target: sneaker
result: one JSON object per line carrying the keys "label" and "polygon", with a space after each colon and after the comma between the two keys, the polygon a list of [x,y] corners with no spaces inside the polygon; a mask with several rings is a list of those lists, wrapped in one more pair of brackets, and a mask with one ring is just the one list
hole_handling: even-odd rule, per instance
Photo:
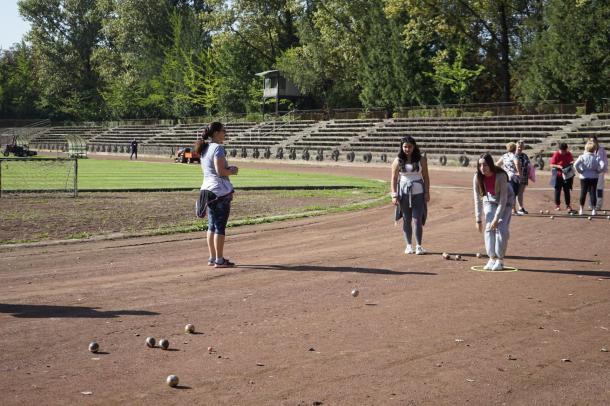
{"label": "sneaker", "polygon": [[214,266],[216,268],[230,268],[235,266],[235,264],[234,263],[229,261],[228,259],[224,258],[222,263],[220,263],[216,262]]}
{"label": "sneaker", "polygon": [[496,259],[489,259],[489,260],[485,266],[482,268],[485,270],[492,270],[492,269],[496,262]]}
{"label": "sneaker", "polygon": [[530,213],[525,209],[523,208],[522,207],[520,211],[524,212],[522,213],[526,215]]}
{"label": "sneaker", "polygon": [[518,210],[515,214],[519,216],[526,214],[521,208],[520,210]]}
{"label": "sneaker", "polygon": [[582,206],[579,210],[578,214],[581,215],[583,215],[583,210]]}
{"label": "sneaker", "polygon": [[596,209],[592,209],[592,213],[591,211],[592,216],[598,215],[597,214],[597,213]]}
{"label": "sneaker", "polygon": [[424,255],[426,252],[421,245],[417,245],[416,248],[416,255]]}
{"label": "sneaker", "polygon": [[209,258],[207,264],[209,266],[214,266],[215,264],[215,258]]}
{"label": "sneaker", "polygon": [[503,261],[499,259],[495,262],[495,263],[491,269],[493,271],[499,271],[503,270]]}
{"label": "sneaker", "polygon": [[555,208],[556,211],[559,211],[560,210],[560,206],[558,204]]}
{"label": "sneaker", "polygon": [[411,244],[407,244],[407,246],[404,252],[406,254],[413,254],[414,252],[413,248]]}

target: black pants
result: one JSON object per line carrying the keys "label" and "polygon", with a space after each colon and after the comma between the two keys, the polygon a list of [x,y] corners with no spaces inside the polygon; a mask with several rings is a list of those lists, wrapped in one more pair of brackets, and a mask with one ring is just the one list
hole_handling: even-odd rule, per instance
{"label": "black pants", "polygon": [[596,191],[598,179],[596,178],[587,178],[583,179],[580,179],[581,188],[579,205],[583,207],[586,201],[586,196],[588,192],[590,199],[591,207],[594,208],[596,207],[597,199],[597,191]]}
{"label": "black pants", "polygon": [[565,201],[566,206],[570,206],[570,192],[572,188],[573,184],[573,178],[565,180],[561,177],[556,177],[555,190],[554,196],[555,198],[555,203],[558,207],[560,205],[560,201],[561,191],[563,188]]}
{"label": "black pants", "polygon": [[130,161],[132,159],[135,154],[135,158],[137,161],[137,150],[132,150],[130,157]]}

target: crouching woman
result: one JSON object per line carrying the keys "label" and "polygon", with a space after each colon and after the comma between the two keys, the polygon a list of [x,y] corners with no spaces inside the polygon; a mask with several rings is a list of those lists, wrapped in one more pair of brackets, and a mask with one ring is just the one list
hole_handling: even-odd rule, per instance
{"label": "crouching woman", "polygon": [[476,226],[480,233],[484,231],[484,238],[486,250],[489,260],[484,267],[485,270],[501,271],[504,267],[504,260],[509,238],[509,228],[512,212],[512,207],[514,200],[514,191],[509,185],[509,179],[507,173],[495,164],[493,158],[489,153],[484,153],[478,161],[477,170],[473,179],[473,188]]}

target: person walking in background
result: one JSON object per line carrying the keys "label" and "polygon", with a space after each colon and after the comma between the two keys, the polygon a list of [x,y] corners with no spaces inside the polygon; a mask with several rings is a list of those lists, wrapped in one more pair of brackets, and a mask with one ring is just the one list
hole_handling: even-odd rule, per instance
{"label": "person walking in background", "polygon": [[131,141],[130,146],[130,150],[131,152],[130,159],[131,161],[134,156],[135,154],[135,158],[137,161],[138,144],[137,140],[135,138]]}
{"label": "person walking in background", "polygon": [[555,210],[560,210],[560,202],[561,192],[563,189],[566,208],[567,212],[572,212],[570,194],[571,189],[572,191],[574,174],[573,167],[574,159],[566,143],[560,143],[558,150],[554,152],[550,160],[550,166],[552,170],[551,186],[554,186],[554,192]]}
{"label": "person walking in background", "polygon": [[[485,153],[480,156],[477,165],[477,170],[473,178],[473,188],[476,226],[479,232],[484,232],[485,246],[489,260],[483,269],[488,270],[499,271],[504,269],[504,260],[509,238],[509,227],[512,214],[512,207],[514,200],[514,192],[510,186],[508,174],[495,164],[491,154]],[[484,218],[485,223],[483,227],[482,214]]]}
{"label": "person walking in background", "polygon": [[[408,136],[401,139],[400,149],[392,164],[391,183],[391,192],[392,202],[397,208],[396,221],[402,216],[403,222],[403,233],[406,243],[405,254],[424,255],[425,251],[422,246],[423,228],[427,214],[427,204],[430,199],[430,185],[427,162],[426,158],[422,156],[414,138]],[[414,252],[412,243],[413,225],[415,229],[416,248]]]}
{"label": "person walking in background", "polygon": [[605,171],[605,164],[595,153],[595,145],[593,141],[588,141],[585,146],[585,151],[577,160],[574,165],[575,169],[579,173],[581,189],[579,204],[580,204],[579,213],[581,216],[583,213],[583,209],[588,193],[592,209],[592,215],[596,215],[597,193],[596,191],[599,175]]}
{"label": "person walking in background", "polygon": [[229,166],[223,144],[226,131],[222,123],[213,121],[206,129],[201,140],[195,145],[195,152],[200,154],[203,177],[199,201],[207,205],[208,228],[207,235],[207,243],[209,252],[208,265],[220,268],[233,267],[235,264],[224,257],[225,232],[228,221],[234,190],[229,177],[238,173],[238,168],[234,166]]}
{"label": "person walking in background", "polygon": [[[496,162],[496,166],[502,167],[506,173],[509,179],[509,184],[513,192],[513,196],[517,196],[520,186],[520,175],[521,171],[520,162],[515,153],[517,148],[517,144],[513,142],[509,142],[506,146],[507,152]],[[512,205],[513,214],[517,214],[516,207],[513,200]]]}
{"label": "person walking in background", "polygon": [[517,211],[518,216],[519,215],[529,214],[528,213],[524,206],[524,193],[529,181],[529,173],[531,164],[528,155],[524,151],[525,143],[523,140],[519,140],[516,144],[516,153],[515,155],[518,161],[519,173],[519,185],[517,193],[516,191],[517,199],[517,204],[519,208]]}
{"label": "person walking in background", "polygon": [[596,136],[593,136],[588,140],[594,143],[595,147],[595,153],[603,164],[605,169],[599,174],[596,190],[597,200],[597,204],[595,208],[599,211],[603,208],[603,196],[605,184],[605,175],[608,171],[608,162],[607,153],[604,147],[600,145]]}

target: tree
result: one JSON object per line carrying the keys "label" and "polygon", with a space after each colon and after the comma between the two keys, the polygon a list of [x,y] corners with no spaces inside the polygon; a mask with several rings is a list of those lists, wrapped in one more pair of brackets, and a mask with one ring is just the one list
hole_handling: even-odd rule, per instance
{"label": "tree", "polygon": [[20,0],[18,4],[21,15],[31,23],[31,30],[28,35],[32,42],[35,57],[38,62],[36,66],[40,95],[38,106],[52,116],[58,118],[88,119],[100,115],[101,96],[99,92],[99,78],[92,59],[93,52],[100,42],[102,15],[96,7],[96,0]]}
{"label": "tree", "polygon": [[594,105],[601,106],[603,98],[610,94],[610,51],[610,3],[604,1],[588,0],[578,1],[550,0],[546,8],[545,24],[546,29],[540,33],[532,44],[525,49],[524,57],[519,66],[519,75],[516,88],[520,98],[526,100],[556,99],[566,102],[581,102],[585,100]]}
{"label": "tree", "polygon": [[455,0],[451,1],[435,0],[388,0],[388,11],[392,14],[407,11],[411,17],[405,28],[405,41],[409,44],[417,43],[438,52],[444,49],[452,51],[462,44],[468,44],[468,48],[472,50],[472,54],[466,57],[466,61],[484,65],[487,72],[493,75],[489,78],[500,91],[500,98],[504,101],[511,101],[511,62],[515,56],[520,54],[524,42],[528,41],[536,27],[535,22],[540,20],[542,9],[542,1],[526,0]]}

